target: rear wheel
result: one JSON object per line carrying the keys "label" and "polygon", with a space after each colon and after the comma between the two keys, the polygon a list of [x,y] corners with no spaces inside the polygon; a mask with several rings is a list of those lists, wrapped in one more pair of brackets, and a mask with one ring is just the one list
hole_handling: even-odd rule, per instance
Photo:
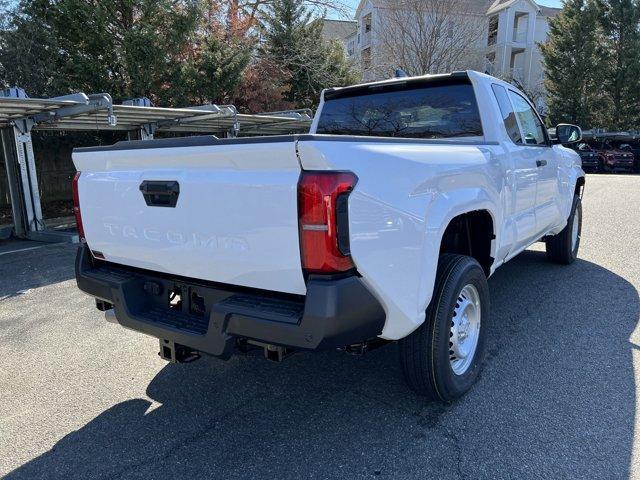
{"label": "rear wheel", "polygon": [[401,366],[407,383],[414,391],[431,399],[447,402],[457,399],[470,389],[477,379],[480,369],[484,351],[486,327],[489,309],[489,297],[487,281],[483,270],[475,259],[463,255],[443,254],[439,261],[433,297],[427,310],[425,322],[414,332],[400,341]]}
{"label": "rear wheel", "polygon": [[576,195],[573,201],[571,213],[568,219],[567,224],[561,232],[554,236],[547,237],[545,241],[546,245],[547,258],[553,262],[567,265],[573,263],[577,257],[581,239],[582,217],[582,207],[580,197]]}

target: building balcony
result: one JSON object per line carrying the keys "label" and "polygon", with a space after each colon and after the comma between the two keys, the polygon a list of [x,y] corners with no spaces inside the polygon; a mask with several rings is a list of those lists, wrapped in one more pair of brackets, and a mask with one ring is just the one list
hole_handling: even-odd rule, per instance
{"label": "building balcony", "polygon": [[513,37],[512,39],[513,43],[523,44],[527,44],[528,32],[526,31],[521,31],[515,30],[513,33]]}

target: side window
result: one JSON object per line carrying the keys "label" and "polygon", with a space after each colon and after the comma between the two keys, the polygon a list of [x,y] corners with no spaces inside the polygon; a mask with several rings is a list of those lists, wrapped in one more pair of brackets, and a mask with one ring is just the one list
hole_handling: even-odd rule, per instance
{"label": "side window", "polygon": [[497,100],[502,117],[508,134],[512,141],[517,144],[522,143],[521,133],[513,110],[505,88],[497,84],[493,84],[492,87],[494,94]]}
{"label": "side window", "polygon": [[544,127],[533,109],[527,100],[520,95],[512,91],[509,91],[509,95],[513,103],[515,112],[521,126],[525,145],[546,145],[547,141],[544,132]]}

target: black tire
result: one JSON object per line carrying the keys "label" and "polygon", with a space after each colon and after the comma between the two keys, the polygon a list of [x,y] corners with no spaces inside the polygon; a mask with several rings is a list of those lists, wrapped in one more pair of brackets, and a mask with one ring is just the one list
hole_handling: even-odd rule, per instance
{"label": "black tire", "polygon": [[[574,198],[570,216],[565,227],[561,232],[554,236],[550,236],[545,239],[547,256],[549,260],[555,263],[566,265],[573,263],[577,257],[580,245],[582,224],[582,207],[580,197],[576,195]],[[577,241],[573,245],[573,225],[576,220],[578,223],[578,232]]]}
{"label": "black tire", "polygon": [[[470,257],[452,254],[442,254],[439,260],[433,297],[427,309],[425,322],[414,332],[399,342],[400,360],[405,379],[411,389],[417,393],[430,399],[445,402],[450,402],[460,397],[470,389],[478,378],[484,354],[485,335],[489,311],[489,294],[486,276],[478,262]],[[468,285],[475,287],[480,303],[480,325],[477,345],[470,364],[462,374],[456,374],[450,361],[453,315],[463,288]]]}

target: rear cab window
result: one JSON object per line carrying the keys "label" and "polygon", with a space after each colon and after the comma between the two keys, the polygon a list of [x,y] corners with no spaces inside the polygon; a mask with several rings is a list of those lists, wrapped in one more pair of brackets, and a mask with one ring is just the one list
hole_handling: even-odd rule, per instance
{"label": "rear cab window", "polygon": [[428,81],[362,87],[334,91],[325,93],[325,100],[316,131],[319,134],[426,139],[471,138],[483,137],[482,125],[473,87],[468,80],[458,79],[448,79],[444,81]]}
{"label": "rear cab window", "polygon": [[519,122],[524,140],[523,144],[530,146],[548,146],[548,142],[544,126],[533,108],[527,100],[521,95],[510,90],[509,93],[515,112],[517,118]]}
{"label": "rear cab window", "polygon": [[500,85],[496,84],[492,84],[492,88],[502,116],[505,127],[509,136],[514,143],[518,145],[529,146],[548,146],[549,142],[545,127],[532,106],[523,96]]}
{"label": "rear cab window", "polygon": [[492,89],[496,98],[503,120],[506,129],[509,136],[514,143],[519,144],[523,143],[522,141],[522,137],[516,117],[507,94],[507,90],[500,85],[492,84]]}

